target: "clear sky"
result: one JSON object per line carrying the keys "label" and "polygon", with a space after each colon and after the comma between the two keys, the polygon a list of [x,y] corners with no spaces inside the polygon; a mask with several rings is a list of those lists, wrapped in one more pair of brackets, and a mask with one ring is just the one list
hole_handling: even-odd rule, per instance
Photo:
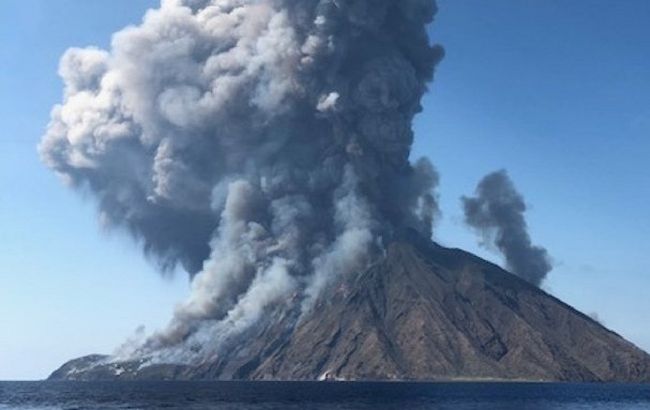
{"label": "clear sky", "polygon": [[[463,226],[458,197],[471,193],[480,177],[491,171],[506,167],[531,206],[528,216],[534,242],[548,247],[556,265],[544,289],[587,313],[597,313],[604,324],[650,351],[650,187],[650,2],[646,0],[531,0],[439,0],[440,12],[431,30],[434,40],[444,45],[447,51],[416,124],[415,156],[429,155],[443,176],[440,192],[444,216],[436,232],[436,239],[446,245],[464,248],[499,263],[500,257],[478,247],[474,235]],[[92,201],[68,190],[39,162],[35,149],[47,123],[51,106],[60,101],[62,89],[56,73],[59,57],[69,46],[108,46],[112,32],[139,21],[145,9],[157,5],[156,0],[6,0],[0,13],[0,192],[0,379],[41,379],[67,359],[90,353],[110,352],[142,324],[153,330],[168,321],[174,305],[187,294],[187,279],[182,274],[162,279],[127,238],[100,230]]]}

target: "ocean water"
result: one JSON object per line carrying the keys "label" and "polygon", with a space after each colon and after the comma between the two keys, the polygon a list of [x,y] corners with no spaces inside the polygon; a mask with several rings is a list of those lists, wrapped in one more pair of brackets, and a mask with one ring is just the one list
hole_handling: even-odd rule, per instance
{"label": "ocean water", "polygon": [[500,383],[341,383],[319,382],[308,383],[256,382],[135,382],[113,383],[91,382],[86,383],[66,382],[0,382],[0,410],[105,410],[121,409],[246,410],[295,409],[306,410],[381,409],[490,410],[559,410],[578,409],[601,410],[608,409],[625,410],[650,409],[650,385]]}

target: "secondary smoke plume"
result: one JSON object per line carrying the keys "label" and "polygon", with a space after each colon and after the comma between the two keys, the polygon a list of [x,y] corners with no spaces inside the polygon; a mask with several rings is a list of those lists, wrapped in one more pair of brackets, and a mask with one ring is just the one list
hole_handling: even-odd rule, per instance
{"label": "secondary smoke plume", "polygon": [[504,255],[508,269],[532,284],[539,286],[546,276],[553,269],[546,249],[532,244],[524,214],[527,208],[524,199],[514,186],[506,171],[502,170],[485,176],[477,186],[475,198],[462,197],[466,223],[483,235],[484,239],[496,246]]}
{"label": "secondary smoke plume", "polygon": [[178,308],[169,327],[137,349],[139,354],[158,354],[165,360],[192,360],[213,353],[222,339],[251,325],[273,306],[288,304],[306,309],[331,278],[363,268],[397,228],[412,227],[429,236],[437,208],[434,192],[439,178],[429,161],[408,162],[413,137],[411,123],[443,50],[430,44],[426,30],[436,11],[434,0],[163,0],[159,9],[148,11],[141,24],[115,33],[109,52],[93,48],[67,50],[61,61],[60,74],[66,84],[63,103],[53,108],[51,121],[39,149],[44,162],[72,186],[95,196],[104,225],[127,229],[164,270],[181,264],[193,277],[191,296]]}

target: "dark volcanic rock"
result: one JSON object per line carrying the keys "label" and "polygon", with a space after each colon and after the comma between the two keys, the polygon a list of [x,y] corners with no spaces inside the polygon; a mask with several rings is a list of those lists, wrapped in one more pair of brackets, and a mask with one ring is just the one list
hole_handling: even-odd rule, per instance
{"label": "dark volcanic rock", "polygon": [[139,363],[104,363],[107,358],[94,356],[70,362],[52,374],[51,379],[206,379],[313,380],[325,378],[352,380],[456,380],[475,379],[570,381],[614,381],[637,382],[650,381],[650,356],[592,319],[524,281],[494,265],[461,250],[444,248],[408,233],[389,246],[384,258],[364,273],[347,279],[325,291],[311,314],[294,326],[295,318],[278,316],[270,317],[231,346],[225,354],[199,366],[175,366],[167,365],[141,368]]}

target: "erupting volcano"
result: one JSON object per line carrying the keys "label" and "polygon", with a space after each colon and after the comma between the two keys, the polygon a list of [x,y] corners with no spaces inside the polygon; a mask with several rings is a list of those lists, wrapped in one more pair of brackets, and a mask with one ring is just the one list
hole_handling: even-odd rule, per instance
{"label": "erupting volcano", "polygon": [[52,118],[39,149],[44,162],[68,184],[96,198],[102,225],[129,232],[150,258],[165,272],[181,267],[191,276],[191,294],[176,310],[168,326],[141,341],[127,343],[110,356],[92,356],[70,362],[53,374],[52,378],[77,379],[217,378],[222,379],[411,379],[480,378],[564,380],[647,380],[650,358],[640,350],[537,288],[552,267],[546,249],[532,244],[524,217],[526,204],[504,171],[488,175],[478,186],[475,198],[463,198],[466,222],[501,251],[512,274],[461,251],[445,249],[430,242],[438,211],[437,197],[438,174],[427,158],[411,162],[412,122],[444,51],[431,43],[426,29],[437,11],[434,0],[163,0],[159,9],[148,11],[141,24],[115,33],[110,51],[93,48],[68,50],[61,60],[60,74],[65,84],[64,101],[53,109]]}

